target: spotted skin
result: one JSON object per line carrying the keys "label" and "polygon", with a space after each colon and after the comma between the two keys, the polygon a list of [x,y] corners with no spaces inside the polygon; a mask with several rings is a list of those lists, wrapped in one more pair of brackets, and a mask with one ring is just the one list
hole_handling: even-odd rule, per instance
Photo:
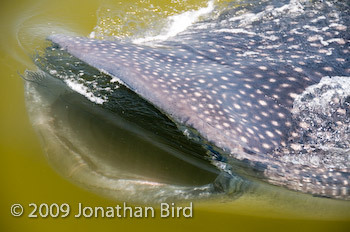
{"label": "spotted skin", "polygon": [[154,105],[171,118],[179,123],[195,129],[205,141],[209,141],[222,151],[228,163],[241,165],[252,170],[249,175],[256,176],[276,185],[284,186],[296,190],[322,196],[349,199],[349,177],[350,169],[306,166],[282,162],[276,150],[289,145],[293,123],[293,102],[307,87],[318,83],[323,76],[350,76],[350,42],[348,4],[340,13],[336,5],[325,3],[304,3],[297,1],[289,1],[289,8],[262,6],[256,9],[255,19],[251,22],[240,16],[234,17],[235,11],[229,17],[216,21],[202,22],[194,25],[183,33],[152,46],[134,44],[126,41],[110,41],[60,35],[49,36],[50,40],[81,60],[115,78],[111,81],[119,81]]}

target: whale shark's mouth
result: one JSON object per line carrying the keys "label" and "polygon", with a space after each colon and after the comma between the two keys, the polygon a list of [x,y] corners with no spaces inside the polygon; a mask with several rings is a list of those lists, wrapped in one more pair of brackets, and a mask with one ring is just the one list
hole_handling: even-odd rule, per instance
{"label": "whale shark's mouth", "polygon": [[[248,187],[249,182],[240,177],[224,173],[212,164],[213,159],[208,153],[212,154],[214,148],[210,143],[204,144],[197,139],[193,129],[179,126],[152,105],[118,82],[110,81],[114,78],[105,74],[90,66],[55,46],[48,47],[44,56],[37,55],[34,59],[39,71],[27,71],[25,77],[26,81],[26,97],[29,114],[35,128],[38,132],[43,143],[47,157],[56,170],[67,178],[91,190],[118,200],[127,200],[133,202],[161,202],[171,200],[185,200],[207,198],[229,194],[230,198],[241,195]],[[90,95],[83,91],[92,90],[97,91]],[[187,139],[191,132],[192,139]],[[62,80],[69,78],[71,82]]]}

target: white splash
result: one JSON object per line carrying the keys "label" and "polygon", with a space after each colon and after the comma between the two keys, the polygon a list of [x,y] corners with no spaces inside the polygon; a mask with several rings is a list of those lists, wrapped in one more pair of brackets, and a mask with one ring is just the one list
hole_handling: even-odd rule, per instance
{"label": "white splash", "polygon": [[64,81],[73,91],[77,92],[82,95],[89,99],[90,101],[95,103],[98,104],[102,104],[107,101],[106,100],[100,97],[95,96],[87,87],[82,84],[80,84],[68,79],[65,79]]}
{"label": "white splash", "polygon": [[252,23],[260,20],[268,16],[273,15],[271,16],[286,15],[292,15],[300,14],[304,12],[304,8],[302,4],[305,0],[289,0],[291,1],[287,4],[282,6],[283,7],[274,8],[276,7],[270,5],[266,7],[263,11],[255,14],[250,12],[245,13],[245,14],[233,17],[228,20],[231,21],[239,21],[241,27],[244,27],[248,25],[252,25]]}
{"label": "white splash", "polygon": [[[318,110],[322,111],[326,115],[331,115],[331,110],[329,106],[333,101],[334,96],[338,95],[344,99],[348,96],[350,96],[350,76],[334,76],[332,77],[326,76],[321,79],[319,83],[307,87],[305,91],[295,99],[293,108],[303,108],[307,106],[307,108],[313,111],[318,111]],[[323,86],[328,87],[328,90],[318,97],[316,97],[312,100],[313,101],[309,100],[308,105],[300,99],[307,94],[311,95],[316,93],[318,89],[322,89]]]}
{"label": "white splash", "polygon": [[210,0],[207,5],[207,7],[201,8],[197,10],[188,11],[177,15],[175,15],[168,17],[168,26],[162,30],[162,31],[159,35],[153,36],[147,36],[143,38],[138,38],[133,40],[134,43],[139,44],[140,44],[152,41],[164,41],[171,37],[172,37],[184,31],[189,27],[199,20],[200,17],[210,13],[214,10],[214,0]]}
{"label": "white splash", "polygon": [[245,30],[242,28],[234,28],[230,29],[223,29],[215,30],[215,32],[223,32],[235,34],[241,33],[244,34],[256,35],[256,33]]}

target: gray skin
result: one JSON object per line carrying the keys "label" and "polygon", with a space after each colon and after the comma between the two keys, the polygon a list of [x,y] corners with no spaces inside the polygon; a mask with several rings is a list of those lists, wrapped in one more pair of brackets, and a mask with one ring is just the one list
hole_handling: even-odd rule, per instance
{"label": "gray skin", "polygon": [[[148,101],[177,123],[191,129],[184,132],[194,131],[199,134],[203,144],[210,143],[213,160],[227,164],[224,171],[231,172],[238,170],[239,174],[259,178],[275,185],[315,195],[350,200],[350,191],[349,142],[338,143],[349,138],[349,106],[346,93],[337,95],[338,99],[332,106],[334,110],[344,114],[323,116],[319,113],[296,104],[311,94],[313,98],[322,96],[306,90],[310,86],[321,89],[320,80],[325,77],[343,76],[341,81],[350,82],[350,15],[349,4],[328,2],[311,4],[292,1],[288,5],[271,1],[244,11],[254,13],[254,17],[241,17],[233,10],[215,20],[200,22],[174,37],[151,46],[134,44],[127,41],[116,41],[100,40],[62,35],[52,35],[48,39],[79,59],[109,75]],[[335,131],[340,131],[338,137],[333,136],[326,141],[315,133],[325,128],[325,124],[332,124]],[[108,94],[102,95],[90,88],[91,94],[102,101],[94,101],[102,106],[111,100]],[[310,156],[318,159],[317,164],[310,162]],[[326,156],[332,153],[337,159]],[[324,147],[335,149],[333,153]],[[340,121],[341,126],[332,122]],[[326,82],[325,87],[331,88]],[[60,77],[64,80],[70,77]]]}

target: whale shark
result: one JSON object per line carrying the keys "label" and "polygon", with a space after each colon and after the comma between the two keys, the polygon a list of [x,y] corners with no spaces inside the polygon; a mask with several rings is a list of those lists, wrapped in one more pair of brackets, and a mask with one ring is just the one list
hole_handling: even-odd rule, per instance
{"label": "whale shark", "polygon": [[179,34],[164,41],[144,44],[137,44],[125,39],[99,40],[85,37],[56,34],[47,38],[54,44],[52,49],[63,50],[110,77],[106,83],[96,78],[84,79],[78,76],[59,76],[59,70],[50,71],[51,75],[61,80],[72,90],[82,95],[91,102],[103,108],[115,103],[114,93],[121,84],[148,102],[176,124],[187,138],[205,147],[214,164],[225,173],[242,175],[248,178],[256,178],[278,186],[319,196],[350,200],[350,30],[350,6],[345,2],[313,2],[292,0],[282,3],[267,1],[248,9],[243,13],[236,8],[217,18],[198,22]]}

